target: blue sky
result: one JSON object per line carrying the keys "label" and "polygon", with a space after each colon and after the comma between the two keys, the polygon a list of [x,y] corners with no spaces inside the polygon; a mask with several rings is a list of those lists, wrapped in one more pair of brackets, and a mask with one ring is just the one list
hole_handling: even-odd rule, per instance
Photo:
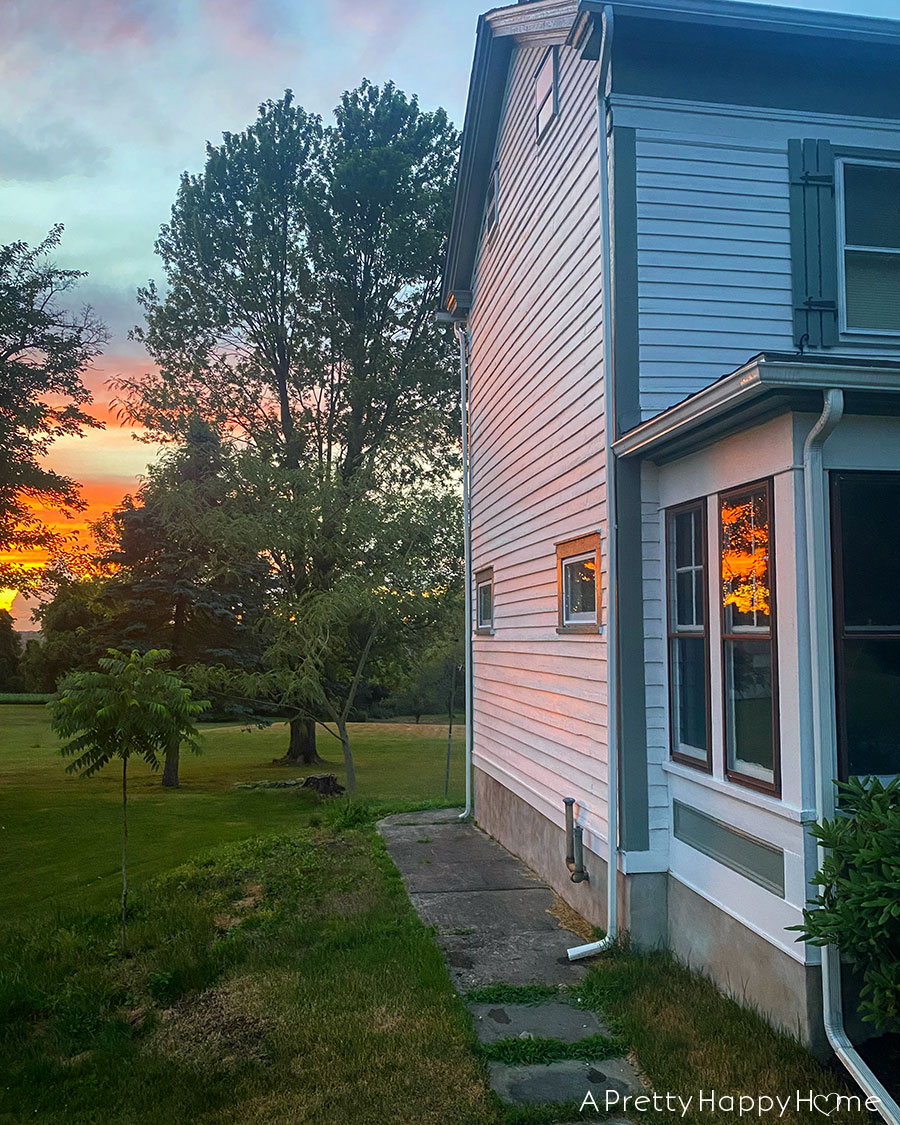
{"label": "blue sky", "polygon": [[[182,170],[201,170],[206,140],[217,142],[224,130],[239,131],[255,118],[257,105],[291,87],[302,106],[327,118],[341,93],[366,77],[378,83],[390,78],[428,109],[442,104],[461,126],[477,16],[486,7],[482,0],[177,0],[0,0],[0,244],[17,239],[38,242],[56,221],[66,224],[59,264],[90,271],[80,296],[94,305],[113,331],[107,351],[92,380],[102,404],[104,379],[117,372],[140,370],[146,363],[126,333],[138,318],[134,289],[160,273],[153,251],[154,238],[169,212]],[[86,483],[100,505],[126,490],[147,459],[147,447],[133,441],[131,433],[111,426],[103,433],[59,443],[51,458],[58,467]],[[897,0],[822,0],[784,5],[882,16],[899,15]]]}

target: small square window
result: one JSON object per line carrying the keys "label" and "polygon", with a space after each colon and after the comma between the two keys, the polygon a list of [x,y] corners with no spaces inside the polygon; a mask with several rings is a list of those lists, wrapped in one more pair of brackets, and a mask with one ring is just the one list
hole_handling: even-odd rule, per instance
{"label": "small square window", "polygon": [[476,594],[476,632],[480,634],[489,634],[493,632],[493,572],[492,567],[478,571],[475,576]]}
{"label": "small square window", "polygon": [[595,534],[557,545],[559,616],[559,632],[598,632],[600,600],[599,591],[599,573],[600,569],[599,536]]}
{"label": "small square window", "polygon": [[544,57],[536,75],[535,88],[536,138],[541,137],[558,112],[558,47],[551,47]]}
{"label": "small square window", "polygon": [[848,331],[900,332],[900,167],[880,164],[844,163],[843,168],[843,202],[841,218],[843,229],[842,263],[844,282],[844,317]]}

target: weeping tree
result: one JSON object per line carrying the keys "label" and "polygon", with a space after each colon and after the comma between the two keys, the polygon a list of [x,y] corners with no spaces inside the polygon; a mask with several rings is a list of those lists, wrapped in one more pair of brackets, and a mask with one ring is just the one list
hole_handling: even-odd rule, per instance
{"label": "weeping tree", "polygon": [[[166,278],[165,296],[152,283],[139,292],[146,323],[134,332],[156,363],[157,372],[118,383],[122,407],[156,439],[175,440],[198,411],[220,434],[245,446],[279,483],[272,503],[286,514],[270,552],[283,600],[296,602],[330,590],[359,564],[348,512],[381,490],[446,479],[455,459],[455,374],[452,340],[434,324],[459,138],[442,109],[429,113],[388,82],[383,88],[365,82],[343,96],[328,127],[296,105],[291,94],[262,105],[255,123],[208,149],[203,173],[183,176],[172,213],[156,244]],[[315,761],[315,719],[328,717],[320,702],[297,712],[291,722],[289,761]]]}
{"label": "weeping tree", "polygon": [[127,802],[128,762],[133,757],[141,758],[155,771],[175,739],[197,753],[201,750],[193,720],[209,706],[207,701],[195,700],[180,678],[164,667],[170,655],[167,651],[126,652],[110,649],[96,671],[73,673],[61,682],[59,697],[51,704],[53,730],[63,739],[62,754],[73,759],[66,769],[88,778],[118,759],[122,766],[122,841],[121,952],[126,953],[128,807]]}

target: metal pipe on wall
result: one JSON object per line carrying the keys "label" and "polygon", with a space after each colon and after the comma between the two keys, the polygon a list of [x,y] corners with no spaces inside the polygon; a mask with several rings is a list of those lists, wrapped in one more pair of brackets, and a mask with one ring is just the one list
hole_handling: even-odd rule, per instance
{"label": "metal pipe on wall", "polygon": [[470,488],[471,484],[469,414],[469,369],[470,337],[465,322],[456,321],[453,326],[460,346],[460,399],[462,450],[465,606],[465,703],[466,711],[465,734],[465,782],[466,804],[460,819],[470,816],[474,810],[473,777],[473,684],[474,664],[473,641],[473,578],[472,574]]}
{"label": "metal pipe on wall", "polygon": [[[825,391],[823,411],[805,440],[803,458],[812,703],[813,739],[816,792],[816,816],[818,821],[833,818],[836,810],[834,780],[837,775],[836,746],[836,725],[832,652],[833,636],[830,609],[830,594],[827,478],[823,456],[823,444],[842,420],[844,409],[843,390],[832,388]],[[866,1064],[848,1037],[844,1024],[841,988],[840,953],[833,945],[822,947],[822,979],[824,1027],[828,1041],[837,1056],[867,1096],[877,1100],[878,1112],[889,1125],[900,1125],[900,1107]],[[825,860],[825,849],[818,843],[819,866]]]}

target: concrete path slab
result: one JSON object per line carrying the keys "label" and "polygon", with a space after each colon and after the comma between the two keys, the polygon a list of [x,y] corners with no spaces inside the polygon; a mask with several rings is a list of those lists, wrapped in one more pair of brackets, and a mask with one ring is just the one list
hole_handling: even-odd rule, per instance
{"label": "concrete path slab", "polygon": [[467,1004],[475,1022],[475,1031],[480,1041],[487,1044],[510,1038],[545,1038],[571,1043],[596,1035],[610,1035],[609,1030],[592,1011],[561,1002],[550,1001],[537,1004]]}
{"label": "concrete path slab", "polygon": [[602,1110],[606,1104],[605,1096],[607,1091],[620,1095],[641,1093],[645,1090],[630,1065],[623,1059],[590,1062],[566,1060],[545,1065],[515,1066],[493,1062],[489,1064],[491,1086],[503,1102],[517,1104],[559,1104],[571,1101],[581,1104],[589,1092]]}
{"label": "concrete path slab", "polygon": [[377,824],[390,855],[400,871],[413,904],[425,922],[435,926],[456,987],[463,992],[480,985],[501,982],[513,984],[543,983],[552,985],[577,983],[588,969],[584,963],[567,961],[567,948],[584,940],[560,925],[548,911],[554,901],[552,892],[518,859],[470,823],[459,821],[454,810],[431,810],[425,813],[399,814],[385,818]]}

